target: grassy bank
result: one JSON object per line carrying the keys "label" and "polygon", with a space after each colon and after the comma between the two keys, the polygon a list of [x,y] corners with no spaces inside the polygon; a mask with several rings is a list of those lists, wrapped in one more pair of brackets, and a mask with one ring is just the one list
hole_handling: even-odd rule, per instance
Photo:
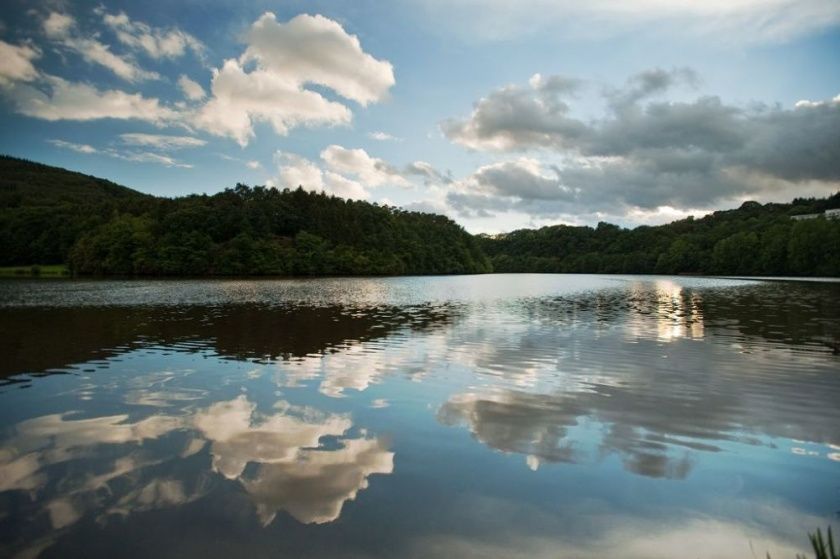
{"label": "grassy bank", "polygon": [[12,266],[0,267],[0,277],[59,277],[70,276],[70,272],[66,265],[61,264],[57,265],[41,265],[19,266]]}

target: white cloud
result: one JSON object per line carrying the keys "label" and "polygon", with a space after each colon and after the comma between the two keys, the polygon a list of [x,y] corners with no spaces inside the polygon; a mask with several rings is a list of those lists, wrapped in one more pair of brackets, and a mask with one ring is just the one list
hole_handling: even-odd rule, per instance
{"label": "white cloud", "polygon": [[118,40],[123,44],[135,50],[140,51],[155,59],[168,58],[176,58],[184,55],[188,49],[199,55],[203,54],[205,48],[203,43],[188,33],[176,28],[166,30],[149,26],[142,22],[131,20],[124,11],[117,14],[108,14],[102,9],[96,10],[102,17],[104,23],[115,33]]}
{"label": "white cloud", "polygon": [[110,51],[110,47],[94,39],[75,38],[65,40],[62,44],[68,48],[75,51],[89,63],[98,64],[108,69],[119,77],[131,82],[149,79],[159,79],[160,75],[155,72],[145,70],[141,68],[131,60],[117,55]]}
{"label": "white cloud", "polygon": [[401,141],[402,139],[382,131],[375,131],[368,134],[369,138],[379,141]]}
{"label": "white cloud", "polygon": [[211,89],[213,96],[198,112],[194,119],[195,125],[215,135],[232,137],[244,147],[254,135],[253,124],[260,121],[269,122],[277,134],[286,135],[290,128],[302,125],[335,124],[348,124],[351,119],[351,112],[346,106],[328,100],[318,93],[297,87],[280,74],[258,69],[247,73],[235,59],[226,60],[221,70],[214,69]]}
{"label": "white cloud", "polygon": [[0,86],[10,85],[11,83],[19,81],[25,82],[35,80],[38,76],[38,71],[31,62],[41,56],[41,51],[31,45],[13,45],[0,40]]}
{"label": "white cloud", "polygon": [[99,41],[95,35],[89,36],[84,36],[74,31],[76,27],[76,22],[71,16],[53,11],[43,22],[45,34],[57,44],[81,56],[86,62],[103,66],[119,77],[128,81],[133,82],[149,79],[156,79],[160,78],[159,74],[142,69],[129,57],[123,57],[112,52],[109,46]]}
{"label": "white cloud", "polygon": [[127,119],[135,119],[158,123],[173,119],[177,116],[171,109],[161,106],[158,99],[143,97],[140,93],[131,94],[118,90],[109,90],[101,91],[89,84],[69,82],[53,75],[46,78],[47,93],[29,85],[18,85],[12,89],[11,94],[18,112],[25,115],[50,121],[65,120],[85,121],[104,118]]}
{"label": "white cloud", "polygon": [[182,136],[164,135],[140,133],[125,133],[120,135],[121,140],[126,144],[152,147],[165,150],[199,147],[206,145],[206,141],[201,139],[188,136]]}
{"label": "white cloud", "polygon": [[58,139],[51,139],[46,141],[57,147],[74,151],[81,153],[88,154],[98,153],[97,149],[87,144],[82,144],[70,142]]}
{"label": "white cloud", "polygon": [[273,13],[266,13],[255,22],[247,35],[248,46],[239,60],[227,59],[221,68],[214,70],[211,86],[212,98],[193,116],[195,125],[215,135],[231,137],[244,147],[254,135],[254,123],[269,122],[277,134],[283,135],[296,126],[347,125],[353,117],[350,109],[342,103],[328,100],[319,92],[304,88],[308,84],[317,84],[332,89],[342,96],[364,105],[383,99],[394,82],[393,73],[390,63],[377,60],[362,50],[357,37],[347,34],[339,24],[322,16],[299,15],[286,23],[278,23]]}
{"label": "white cloud", "polygon": [[335,172],[322,170],[317,164],[296,154],[278,151],[275,155],[275,161],[278,166],[278,176],[272,182],[281,188],[288,188],[293,189],[300,186],[307,190],[316,191],[323,191],[329,194],[350,199],[366,199],[370,196],[362,185]]}
{"label": "white cloud", "polygon": [[840,93],[838,95],[829,100],[820,100],[816,101],[810,100],[800,100],[795,103],[795,108],[802,109],[814,108],[828,106],[840,106]]}
{"label": "white cloud", "polygon": [[[256,160],[249,160],[238,157],[233,156],[222,153],[217,153],[216,155],[227,161],[231,161],[243,164],[246,167],[252,170],[260,170],[263,168],[261,163]],[[276,181],[273,179],[269,179],[265,186],[271,187],[275,186]]]}
{"label": "white cloud", "polygon": [[169,156],[150,152],[129,152],[121,153],[113,150],[105,152],[110,156],[128,161],[142,163],[152,163],[162,165],[168,167],[191,168],[194,167],[189,164],[183,163]]}
{"label": "white cloud", "polygon": [[711,0],[700,2],[689,0],[593,0],[586,2],[571,0],[522,0],[515,2],[503,0],[415,0],[426,10],[436,26],[449,26],[455,32],[471,40],[508,40],[549,30],[554,36],[593,39],[599,39],[633,31],[662,34],[676,34],[714,40],[719,43],[746,43],[783,42],[828,28],[840,22],[840,4],[833,0]]}
{"label": "white cloud", "polygon": [[330,170],[337,172],[354,176],[366,186],[374,187],[387,184],[405,186],[409,185],[408,181],[404,178],[398,170],[383,160],[369,156],[364,149],[349,149],[336,145],[330,145],[321,152],[320,156]]}
{"label": "white cloud", "polygon": [[68,149],[79,153],[88,154],[99,154],[126,161],[141,163],[150,163],[162,165],[168,167],[192,168],[192,165],[181,162],[169,156],[151,152],[121,151],[113,148],[99,149],[87,144],[82,144],[56,139],[46,140],[54,146],[64,149]]}
{"label": "white cloud", "polygon": [[192,101],[202,100],[206,95],[206,93],[202,86],[185,75],[181,75],[178,80],[178,85],[186,97]]}
{"label": "white cloud", "polygon": [[428,162],[422,161],[416,161],[407,165],[403,172],[406,175],[413,175],[422,177],[425,184],[430,185],[440,185],[452,183],[452,178],[449,171],[445,172],[441,172]]}
{"label": "white cloud", "polygon": [[69,36],[70,31],[76,24],[75,19],[71,16],[57,12],[51,12],[47,18],[43,22],[44,33],[51,39],[57,39]]}
{"label": "white cloud", "polygon": [[265,69],[282,75],[295,84],[315,83],[332,89],[344,97],[358,102],[363,105],[382,100],[395,82],[392,65],[388,62],[378,60],[363,51],[357,37],[346,33],[339,23],[322,16],[301,14],[284,23],[278,22],[274,14],[269,12],[262,15],[253,25],[248,35],[248,47],[242,58],[243,62],[255,60]]}

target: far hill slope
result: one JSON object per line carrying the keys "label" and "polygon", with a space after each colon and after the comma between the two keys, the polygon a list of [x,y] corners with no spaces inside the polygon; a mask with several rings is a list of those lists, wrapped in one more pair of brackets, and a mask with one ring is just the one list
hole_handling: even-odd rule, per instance
{"label": "far hill slope", "polygon": [[490,271],[489,263],[472,236],[445,216],[410,212],[360,201],[351,201],[302,190],[284,190],[240,185],[212,196],[198,195],[172,199],[148,196],[104,180],[27,161],[4,158],[0,167],[0,184],[9,185],[10,196],[0,199],[0,266],[67,263],[74,272],[86,274],[199,275],[260,274],[283,275],[480,273]]}
{"label": "far hill slope", "polygon": [[625,229],[605,223],[598,224],[597,228],[560,225],[531,230],[526,229],[492,237],[482,235],[480,243],[497,272],[659,273],[667,274],[682,273],[736,275],[840,276],[840,221],[824,218],[793,220],[794,215],[822,213],[827,209],[840,208],[840,192],[826,199],[797,199],[788,204],[745,202],[739,209],[715,212],[699,219],[689,218],[658,226],[641,226],[634,229]]}
{"label": "far hill slope", "polygon": [[497,272],[685,273],[740,275],[840,276],[840,221],[823,218],[793,220],[792,215],[820,213],[840,206],[840,193],[825,199],[798,199],[789,204],[762,204],[748,201],[736,210],[719,211],[699,219],[685,219],[661,226],[627,229],[601,222],[596,228],[561,225],[474,238],[449,218],[332,197],[319,193],[238,185],[212,196],[196,195],[173,199],[150,196],[98,178],[19,159],[0,157],[0,266],[65,263],[81,274],[162,275],[318,275],[435,274]]}
{"label": "far hill slope", "polygon": [[56,167],[7,156],[0,156],[0,207],[39,206],[51,206],[65,204],[87,204],[110,200],[121,200],[145,198],[150,196],[109,181]]}

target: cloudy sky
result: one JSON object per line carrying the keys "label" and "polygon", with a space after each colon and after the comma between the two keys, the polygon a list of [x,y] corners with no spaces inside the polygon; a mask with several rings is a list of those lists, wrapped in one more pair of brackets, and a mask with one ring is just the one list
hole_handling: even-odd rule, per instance
{"label": "cloudy sky", "polygon": [[260,1],[208,0],[113,2],[4,0],[0,9],[0,152],[105,177],[145,192],[168,196],[217,191],[239,182],[321,190],[339,195],[450,215],[472,232],[494,232],[561,222],[589,224],[604,220],[632,227],[739,205],[743,200],[788,201],[795,196],[827,195],[840,190],[840,4],[835,0],[524,0]]}

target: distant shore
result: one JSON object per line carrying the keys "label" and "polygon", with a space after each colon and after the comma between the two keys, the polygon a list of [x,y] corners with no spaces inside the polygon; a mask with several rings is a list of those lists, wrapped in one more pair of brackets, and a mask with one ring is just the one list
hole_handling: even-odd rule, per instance
{"label": "distant shore", "polygon": [[10,266],[0,267],[0,277],[70,277],[71,273],[67,266],[62,264],[53,264],[49,265]]}

